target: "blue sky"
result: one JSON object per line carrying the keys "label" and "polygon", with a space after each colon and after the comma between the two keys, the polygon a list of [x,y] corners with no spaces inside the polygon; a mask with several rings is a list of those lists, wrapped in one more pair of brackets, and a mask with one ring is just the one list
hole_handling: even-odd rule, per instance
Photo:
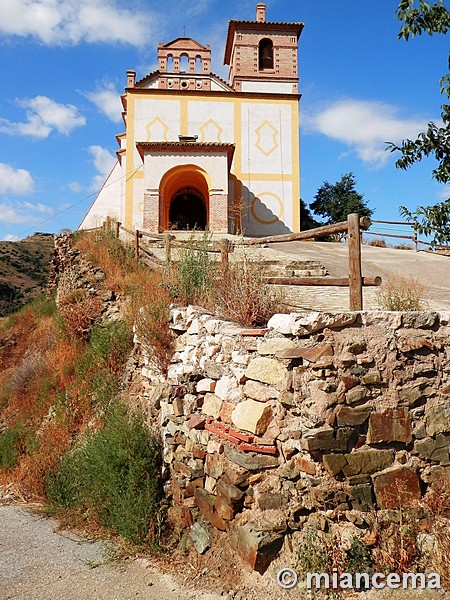
{"label": "blue sky", "polygon": [[[76,229],[115,160],[117,145],[115,135],[123,131],[119,95],[124,91],[127,69],[136,69],[138,80],[156,68],[157,42],[167,42],[184,34],[212,47],[212,71],[227,80],[228,72],[222,61],[228,19],[254,20],[256,0],[165,0],[131,0],[125,4],[110,0],[0,0],[0,71],[3,75],[0,90],[0,239],[18,239],[39,231],[56,232],[63,228]],[[395,16],[396,0],[267,0],[267,21],[301,21],[306,23],[299,43],[301,171],[301,197],[308,205],[324,181],[335,183],[348,171],[354,174],[359,192],[363,194],[377,219],[399,220],[399,204],[414,209],[417,205],[434,203],[447,197],[445,187],[430,178],[434,162],[430,159],[405,171],[395,169],[393,156],[385,151],[385,141],[399,141],[424,129],[429,120],[439,121],[442,98],[439,93],[439,79],[447,70],[448,43],[443,36],[421,36],[406,42],[397,40],[399,24]]]}

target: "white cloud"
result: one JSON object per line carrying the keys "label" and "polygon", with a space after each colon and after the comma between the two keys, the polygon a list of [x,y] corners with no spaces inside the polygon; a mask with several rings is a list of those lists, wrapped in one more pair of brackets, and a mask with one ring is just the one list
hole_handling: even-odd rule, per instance
{"label": "white cloud", "polygon": [[29,194],[34,192],[35,184],[32,176],[29,171],[22,169],[14,169],[11,165],[4,163],[0,163],[0,194],[4,195],[9,194],[16,196]]}
{"label": "white cloud", "polygon": [[19,241],[20,238],[18,236],[11,234],[6,234],[3,239],[3,241]]}
{"label": "white cloud", "polygon": [[440,201],[445,201],[449,200],[450,196],[450,183],[446,183],[448,184],[444,184],[444,185],[440,191],[438,192],[437,197]]}
{"label": "white cloud", "polygon": [[305,118],[305,131],[319,132],[346,145],[352,149],[362,161],[376,167],[381,167],[386,163],[390,155],[385,149],[387,141],[397,143],[406,138],[415,138],[420,131],[426,129],[427,120],[402,117],[400,108],[389,104],[373,101],[363,101],[355,99],[347,99],[336,102],[317,114]]}
{"label": "white cloud", "polygon": [[28,210],[24,210],[23,206],[14,204],[7,202],[0,202],[0,223],[21,224],[34,224],[39,222],[39,219]]}
{"label": "white cloud", "polygon": [[98,191],[101,187],[112,169],[117,159],[106,149],[98,145],[89,146],[89,152],[92,154],[93,162],[98,174],[93,179],[89,188],[93,191]]}
{"label": "white cloud", "polygon": [[116,0],[0,0],[0,34],[34,38],[47,45],[71,45],[83,42],[123,43],[139,47],[143,45],[156,30],[150,26],[152,22],[151,13],[121,7]]}
{"label": "white cloud", "polygon": [[84,94],[107,118],[116,123],[122,122],[122,118],[121,114],[123,110],[123,106],[120,97],[120,93],[118,92],[114,83],[105,80],[101,85],[99,85],[95,91],[89,92],[85,92]]}
{"label": "white cloud", "polygon": [[45,214],[53,214],[53,208],[50,206],[46,205],[42,203],[38,203],[34,204],[30,202],[22,202],[21,204],[23,208]]}
{"label": "white cloud", "polygon": [[35,98],[23,99],[17,99],[16,102],[19,106],[27,110],[27,121],[23,122],[13,122],[0,117],[0,133],[4,133],[10,135],[20,135],[34,137],[40,139],[47,138],[54,129],[61,133],[67,135],[77,127],[84,126],[86,122],[85,117],[79,114],[77,106],[60,104],[45,96],[36,96]]}

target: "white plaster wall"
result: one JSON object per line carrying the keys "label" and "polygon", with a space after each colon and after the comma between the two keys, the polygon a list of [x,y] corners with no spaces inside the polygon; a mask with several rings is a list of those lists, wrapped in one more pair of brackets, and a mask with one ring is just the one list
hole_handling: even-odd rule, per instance
{"label": "white plaster wall", "polygon": [[88,229],[98,227],[103,223],[107,216],[111,216],[123,222],[122,185],[122,170],[119,162],[117,161],[80,225],[77,229]]}
{"label": "white plaster wall", "polygon": [[242,161],[239,169],[244,173],[272,173],[277,174],[292,173],[292,113],[290,104],[256,103],[242,103],[241,109],[242,129]]}
{"label": "white plaster wall", "polygon": [[178,136],[181,132],[180,113],[180,99],[170,99],[166,96],[160,97],[153,96],[148,99],[136,99],[135,104],[135,110],[134,137],[136,142],[143,141],[178,141]]}
{"label": "white plaster wall", "polygon": [[153,189],[159,187],[161,180],[165,173],[174,167],[181,165],[195,165],[205,170],[210,178],[212,188],[224,190],[224,193],[228,193],[228,166],[226,154],[212,153],[198,154],[200,153],[161,153],[146,154],[144,162],[145,189]]}
{"label": "white plaster wall", "polygon": [[288,82],[276,82],[254,81],[242,81],[241,88],[243,92],[264,93],[269,93],[292,94],[293,84]]}
{"label": "white plaster wall", "polygon": [[278,234],[287,233],[293,229],[293,188],[292,181],[288,180],[276,181],[254,181],[248,179],[243,181],[244,202],[247,208],[245,212],[246,216],[245,225],[247,235],[268,235],[274,232]]}
{"label": "white plaster wall", "polygon": [[194,100],[188,102],[189,135],[198,135],[198,142],[211,142],[234,143],[234,105],[233,101],[216,101]]}

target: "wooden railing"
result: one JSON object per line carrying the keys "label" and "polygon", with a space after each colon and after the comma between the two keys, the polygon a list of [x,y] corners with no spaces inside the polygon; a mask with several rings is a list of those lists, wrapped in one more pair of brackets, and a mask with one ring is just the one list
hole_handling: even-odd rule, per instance
{"label": "wooden railing", "polygon": [[[234,245],[252,246],[304,240],[313,240],[340,234],[345,234],[348,240],[348,256],[349,276],[341,278],[331,277],[268,277],[264,279],[267,284],[277,285],[349,287],[349,310],[363,310],[363,287],[382,285],[381,277],[366,278],[362,275],[361,252],[361,245],[362,231],[366,232],[372,221],[367,217],[361,217],[357,214],[350,214],[347,221],[339,223],[320,227],[298,233],[239,240],[239,242],[233,242],[224,238],[208,244],[208,252],[220,252],[222,267],[227,270],[229,261],[229,253],[233,251]],[[114,219],[108,218],[101,227],[105,230],[114,231],[115,237],[120,238],[120,231],[125,232],[134,243],[136,262],[140,259],[142,253],[147,254],[146,258],[156,266],[161,266],[165,262],[143,247],[141,240],[145,238],[164,245],[166,258],[166,262],[170,262],[172,258],[172,248],[185,246],[185,242],[177,240],[173,232],[155,233],[128,229]]]}
{"label": "wooden railing", "polygon": [[[417,231],[415,229],[412,223],[407,222],[380,220],[372,220],[372,224],[381,224],[380,230],[383,230],[379,232],[373,231],[366,231],[365,234],[368,235],[378,236],[382,238],[388,237],[389,238],[412,240],[415,251],[418,252],[420,249],[419,245],[422,244],[428,246],[433,245],[429,242],[418,239]],[[383,225],[394,226],[394,228],[385,228]],[[412,231],[411,235],[406,235],[407,231]],[[398,231],[401,233],[389,233],[393,231]],[[399,229],[399,227],[404,227],[407,229]]]}

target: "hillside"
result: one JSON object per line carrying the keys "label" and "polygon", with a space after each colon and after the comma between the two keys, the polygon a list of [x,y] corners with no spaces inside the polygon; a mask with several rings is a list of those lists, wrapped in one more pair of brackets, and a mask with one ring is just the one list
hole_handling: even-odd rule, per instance
{"label": "hillside", "polygon": [[41,293],[47,282],[50,262],[52,258],[54,247],[53,234],[43,233],[37,233],[17,242],[0,241],[0,316],[4,316],[13,312],[22,306],[30,299]]}

